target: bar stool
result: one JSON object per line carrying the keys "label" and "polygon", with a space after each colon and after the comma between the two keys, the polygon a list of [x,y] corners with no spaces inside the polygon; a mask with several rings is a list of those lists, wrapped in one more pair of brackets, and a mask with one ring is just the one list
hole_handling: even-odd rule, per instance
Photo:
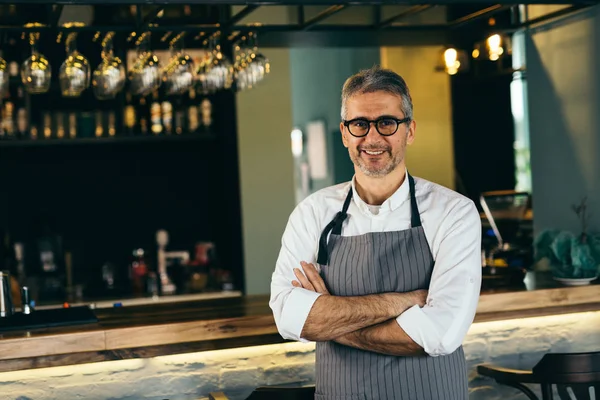
{"label": "bar stool", "polygon": [[[308,386],[299,386],[295,387],[285,386],[265,386],[256,388],[246,400],[314,400],[315,394],[315,385],[310,385]],[[221,392],[209,393],[209,400],[230,400]]]}
{"label": "bar stool", "polygon": [[600,352],[589,352],[587,353],[551,353],[544,355],[540,361],[530,370],[515,370],[489,364],[478,365],[477,370],[479,374],[494,379],[497,383],[515,388],[521,391],[531,400],[539,400],[532,390],[524,384],[541,384],[542,400],[553,400],[552,386],[556,385],[560,400],[593,400],[600,399]]}

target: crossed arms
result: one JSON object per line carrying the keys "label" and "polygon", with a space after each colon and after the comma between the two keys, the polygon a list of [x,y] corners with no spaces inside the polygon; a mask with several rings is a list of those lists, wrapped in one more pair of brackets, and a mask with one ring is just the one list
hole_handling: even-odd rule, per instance
{"label": "crossed arms", "polygon": [[473,320],[478,302],[481,279],[481,223],[479,215],[474,205],[463,203],[448,209],[453,219],[443,219],[438,230],[439,236],[433,237],[431,243],[435,264],[428,290],[403,293],[388,293],[351,297],[330,295],[320,276],[314,267],[308,264],[298,265],[299,260],[313,260],[315,256],[315,244],[319,241],[320,227],[313,221],[328,220],[328,216],[315,215],[310,206],[302,205],[292,215],[282,241],[282,246],[271,283],[271,306],[279,332],[286,339],[305,341],[327,341],[332,340],[344,345],[385,354],[402,355],[427,354],[434,356],[450,354],[460,346]]}
{"label": "crossed arms", "polygon": [[409,308],[415,305],[424,305],[428,291],[420,290],[404,293],[387,293],[371,295],[342,297],[330,295],[321,277],[313,265],[302,262],[302,271],[296,268],[294,272],[297,279],[292,282],[294,287],[301,287],[321,294],[314,303],[303,327],[301,337],[314,341],[327,341],[332,340],[343,345],[389,355],[411,355],[424,354],[423,348],[413,341],[396,322],[395,318]]}

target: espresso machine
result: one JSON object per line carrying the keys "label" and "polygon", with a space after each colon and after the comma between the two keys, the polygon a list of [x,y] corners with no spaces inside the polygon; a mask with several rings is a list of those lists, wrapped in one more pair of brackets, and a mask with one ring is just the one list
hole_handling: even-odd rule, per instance
{"label": "espresso machine", "polygon": [[526,274],[533,262],[533,239],[531,227],[531,219],[528,215],[530,209],[531,197],[529,193],[510,190],[481,193],[480,204],[483,210],[487,221],[483,221],[482,252],[482,274],[484,286],[498,286],[521,285]]}

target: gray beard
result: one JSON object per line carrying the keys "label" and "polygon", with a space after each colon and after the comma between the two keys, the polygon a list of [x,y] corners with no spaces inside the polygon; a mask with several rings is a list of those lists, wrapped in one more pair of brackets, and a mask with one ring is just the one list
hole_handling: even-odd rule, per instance
{"label": "gray beard", "polygon": [[402,154],[397,152],[396,156],[391,158],[387,165],[382,168],[375,170],[369,168],[360,158],[359,153],[351,157],[352,162],[367,176],[377,178],[383,177],[387,175],[393,171],[402,162],[403,158]]}

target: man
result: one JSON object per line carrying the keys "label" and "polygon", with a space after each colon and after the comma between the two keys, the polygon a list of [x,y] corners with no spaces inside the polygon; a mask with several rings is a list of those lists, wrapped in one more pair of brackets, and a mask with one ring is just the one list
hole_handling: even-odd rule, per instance
{"label": "man", "polygon": [[412,177],[407,170],[405,160],[406,147],[414,142],[416,130],[411,97],[403,78],[391,71],[375,67],[352,76],[345,83],[342,91],[341,136],[355,167],[353,181],[320,190],[302,201],[292,213],[282,239],[282,246],[272,279],[270,303],[279,332],[284,338],[302,341],[316,341],[316,399],[435,400],[468,398],[466,362],[461,344],[474,318],[480,290],[481,276],[481,220],[473,202],[458,193],[423,179]]}

